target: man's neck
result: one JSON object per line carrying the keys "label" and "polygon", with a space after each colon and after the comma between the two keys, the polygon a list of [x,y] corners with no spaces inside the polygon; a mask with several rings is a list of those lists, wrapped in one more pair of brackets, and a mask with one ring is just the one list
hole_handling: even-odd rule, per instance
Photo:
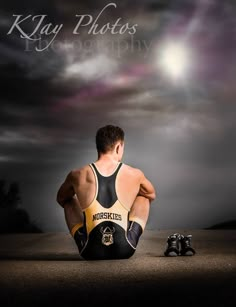
{"label": "man's neck", "polygon": [[112,154],[103,154],[99,156],[97,161],[101,162],[110,163],[115,163],[113,164],[120,162],[117,156],[116,156]]}

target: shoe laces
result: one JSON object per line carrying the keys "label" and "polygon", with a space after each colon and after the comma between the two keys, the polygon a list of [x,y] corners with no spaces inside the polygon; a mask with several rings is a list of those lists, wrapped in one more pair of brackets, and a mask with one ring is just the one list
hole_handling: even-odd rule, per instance
{"label": "shoe laces", "polygon": [[191,247],[191,241],[192,235],[188,235],[183,238],[183,239],[186,246],[187,247]]}
{"label": "shoe laces", "polygon": [[178,238],[177,234],[173,234],[169,236],[168,239],[168,245],[170,245],[174,247],[178,246],[177,245],[177,242]]}

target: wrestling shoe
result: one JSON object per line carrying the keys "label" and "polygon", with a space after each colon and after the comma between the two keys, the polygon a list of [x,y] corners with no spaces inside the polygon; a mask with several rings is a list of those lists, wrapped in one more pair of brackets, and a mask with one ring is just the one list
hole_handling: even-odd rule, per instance
{"label": "wrestling shoe", "polygon": [[191,243],[192,235],[186,235],[188,236],[181,235],[180,240],[180,255],[185,256],[193,256],[196,252],[194,248],[192,247]]}
{"label": "wrestling shoe", "polygon": [[180,254],[180,247],[181,249],[180,241],[181,235],[177,233],[176,233],[169,236],[168,235],[166,250],[164,251],[164,255],[172,257],[177,256]]}

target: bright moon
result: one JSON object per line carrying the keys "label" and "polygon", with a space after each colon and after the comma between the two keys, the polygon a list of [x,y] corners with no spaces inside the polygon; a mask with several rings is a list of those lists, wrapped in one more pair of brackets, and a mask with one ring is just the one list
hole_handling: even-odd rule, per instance
{"label": "bright moon", "polygon": [[190,55],[187,46],[181,43],[169,43],[162,47],[163,48],[160,55],[159,62],[163,71],[167,74],[168,74],[175,79],[183,78],[186,75],[190,65]]}

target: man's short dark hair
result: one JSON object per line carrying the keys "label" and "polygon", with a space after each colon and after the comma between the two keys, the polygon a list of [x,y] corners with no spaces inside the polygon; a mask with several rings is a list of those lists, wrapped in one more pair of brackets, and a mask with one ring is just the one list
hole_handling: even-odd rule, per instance
{"label": "man's short dark hair", "polygon": [[107,152],[112,150],[117,142],[120,141],[124,142],[124,133],[123,129],[117,126],[110,125],[106,125],[106,126],[99,128],[96,134],[96,147],[99,154],[102,153],[107,153]]}

